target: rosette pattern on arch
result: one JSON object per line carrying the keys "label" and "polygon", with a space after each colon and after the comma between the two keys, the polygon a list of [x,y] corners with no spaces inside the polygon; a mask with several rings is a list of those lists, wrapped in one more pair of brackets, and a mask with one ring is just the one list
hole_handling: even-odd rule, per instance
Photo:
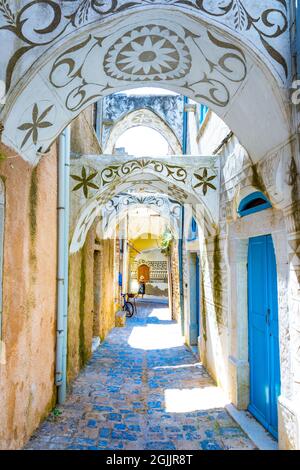
{"label": "rosette pattern on arch", "polygon": [[191,65],[191,56],[188,48],[183,40],[174,32],[162,26],[150,25],[136,28],[122,36],[108,51],[105,57],[104,64],[104,68],[107,75],[115,79],[135,81],[152,80],[170,80],[182,78],[189,72]]}

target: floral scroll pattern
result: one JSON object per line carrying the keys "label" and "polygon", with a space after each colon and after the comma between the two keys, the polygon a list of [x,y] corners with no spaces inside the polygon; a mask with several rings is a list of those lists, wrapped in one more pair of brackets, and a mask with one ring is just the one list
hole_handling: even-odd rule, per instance
{"label": "floral scroll pattern", "polygon": [[[207,168],[202,168],[202,174],[200,174],[201,169],[192,171],[183,165],[181,166],[148,158],[129,160],[123,163],[117,163],[109,165],[97,170],[92,170],[88,173],[84,165],[81,169],[81,175],[72,174],[71,178],[75,180],[77,184],[73,187],[73,191],[83,190],[84,198],[89,199],[89,189],[102,190],[109,188],[113,188],[121,181],[131,176],[145,172],[156,173],[169,182],[170,191],[172,189],[172,185],[180,183],[183,188],[191,186],[195,191],[200,188],[204,197],[207,193],[208,189],[217,190],[216,186],[211,182],[217,178],[215,170],[213,174],[209,175],[208,172],[212,170]],[[134,201],[141,204],[146,202],[139,197],[131,195],[126,197],[131,204]],[[158,206],[163,200],[153,196],[147,196],[147,202],[152,204],[155,202]],[[126,198],[123,197],[123,203],[126,204]],[[196,184],[192,184],[192,179],[195,179]],[[121,192],[120,196],[125,196]],[[178,201],[182,198],[176,198]]]}
{"label": "floral scroll pattern", "polygon": [[[83,106],[110,89],[109,78],[122,82],[165,81],[169,82],[183,79],[185,88],[191,92],[197,100],[205,99],[208,103],[220,107],[225,107],[229,103],[231,95],[229,86],[242,83],[246,76],[247,70],[246,58],[242,50],[235,45],[220,39],[208,31],[206,40],[210,43],[212,51],[216,57],[210,57],[201,45],[201,37],[182,28],[181,36],[163,25],[148,25],[125,31],[109,49],[104,58],[104,75],[102,84],[92,82],[84,75],[83,70],[89,70],[91,61],[99,54],[103,45],[104,39],[90,35],[58,56],[54,62],[50,74],[50,83],[56,88],[63,88],[74,83],[66,98],[65,105],[69,111],[77,111]],[[188,80],[187,76],[191,69],[192,62],[188,42],[194,47],[194,52],[203,62],[203,67],[206,71],[195,81]]]}
{"label": "floral scroll pattern", "polygon": [[[0,29],[12,32],[22,45],[14,53],[8,62],[6,74],[6,90],[9,91],[16,67],[24,55],[35,49],[48,46],[68,32],[93,21],[138,7],[142,8],[148,5],[164,5],[178,7],[188,7],[219,21],[224,20],[228,21],[232,28],[240,32],[254,32],[258,40],[265,51],[283,70],[286,76],[288,75],[288,65],[282,54],[276,46],[276,40],[288,31],[288,8],[286,0],[278,0],[270,1],[259,9],[256,4],[252,7],[250,2],[246,0],[219,0],[212,2],[207,0],[84,0],[77,2],[73,12],[67,14],[61,2],[53,0],[42,0],[30,1],[18,9],[9,0],[0,0],[0,20],[3,24]],[[129,62],[123,62],[123,71],[128,66]],[[39,14],[39,26],[34,22]],[[160,67],[160,63],[156,61],[156,67]]]}
{"label": "floral scroll pattern", "polygon": [[[115,181],[129,176],[141,170],[148,169],[155,173],[164,174],[165,177],[176,182],[186,183],[187,175],[187,170],[182,167],[165,163],[155,160],[150,160],[142,159],[140,160],[132,160],[122,164],[110,165],[101,170],[100,172],[94,171],[88,175],[85,167],[83,165],[81,172],[81,176],[75,175],[76,174],[70,176],[78,183],[73,187],[73,191],[83,190],[84,197],[87,199],[89,196],[88,192],[89,188],[95,189],[104,188],[109,185],[112,185]],[[98,187],[93,180],[98,177],[100,182]]]}
{"label": "floral scroll pattern", "polygon": [[112,183],[116,179],[128,176],[137,171],[147,169],[152,171],[156,173],[162,174],[168,178],[172,179],[177,182],[186,183],[187,175],[187,170],[183,167],[178,166],[160,162],[161,161],[151,160],[142,159],[140,160],[135,160],[129,161],[123,164],[115,165],[111,165],[102,170],[100,178],[102,187],[104,187],[108,184]]}
{"label": "floral scroll pattern", "polygon": [[[253,59],[249,51],[252,45],[274,74],[284,82],[288,76],[290,64],[286,58],[289,44],[288,5],[287,0],[266,0],[262,2],[247,0],[77,0],[71,2],[63,2],[59,0],[0,0],[0,42],[5,40],[9,46],[3,52],[1,56],[3,78],[5,82],[6,101],[1,110],[1,119],[4,124],[3,138],[14,144],[28,161],[35,161],[37,151],[48,149],[63,128],[85,107],[103,97],[120,90],[149,82],[166,88],[205,104],[218,114],[225,115],[225,109],[242,88],[251,70],[261,65]],[[39,121],[40,115],[52,104],[52,109],[46,117]],[[171,15],[161,15],[161,7],[166,6]],[[237,40],[230,38],[230,30],[236,32]],[[205,26],[214,20],[216,24],[211,29]],[[32,113],[35,104],[38,109],[38,115]],[[24,107],[28,112],[23,116]],[[37,88],[31,83],[40,84]],[[52,118],[56,112],[57,120]]]}

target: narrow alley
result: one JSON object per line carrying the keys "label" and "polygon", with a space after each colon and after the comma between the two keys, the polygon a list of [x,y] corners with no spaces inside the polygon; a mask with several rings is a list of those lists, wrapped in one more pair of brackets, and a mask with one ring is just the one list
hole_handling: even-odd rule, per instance
{"label": "narrow alley", "polygon": [[73,384],[72,392],[66,402],[44,422],[28,443],[26,449],[119,449],[136,450],[140,449],[159,450],[214,450],[229,449],[250,450],[256,448],[224,409],[224,397],[194,355],[183,343],[178,324],[170,319],[169,309],[166,304],[139,301],[137,316],[127,320],[126,328],[114,328],[94,354],[91,360]]}
{"label": "narrow alley", "polygon": [[[66,0],[0,0],[0,452],[28,449],[63,450],[103,450],[170,451],[249,450],[250,459],[262,453],[250,450],[300,450],[300,1],[276,0]],[[103,460],[109,452],[82,452]],[[202,461],[208,453],[199,452]]]}

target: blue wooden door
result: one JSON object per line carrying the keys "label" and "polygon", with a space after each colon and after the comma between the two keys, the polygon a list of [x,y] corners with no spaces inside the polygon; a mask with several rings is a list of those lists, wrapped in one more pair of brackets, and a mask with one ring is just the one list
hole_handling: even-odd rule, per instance
{"label": "blue wooden door", "polygon": [[192,253],[190,256],[190,345],[198,345],[198,339],[200,326],[200,277],[199,258],[197,254]]}
{"label": "blue wooden door", "polygon": [[253,238],[249,240],[248,266],[248,299],[249,321],[249,353],[250,375],[250,399],[249,410],[264,426],[272,434],[277,437],[278,420],[277,411],[277,400],[280,393],[280,371],[279,348],[277,279],[276,261],[273,243],[271,235]]}

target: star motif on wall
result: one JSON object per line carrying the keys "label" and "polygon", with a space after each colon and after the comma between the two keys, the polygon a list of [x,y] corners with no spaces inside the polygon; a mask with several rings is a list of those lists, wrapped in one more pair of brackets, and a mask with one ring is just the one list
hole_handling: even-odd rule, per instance
{"label": "star motif on wall", "polygon": [[79,183],[78,184],[74,186],[73,191],[76,191],[82,188],[83,188],[83,191],[85,198],[88,198],[88,194],[89,188],[95,189],[99,189],[99,187],[91,181],[97,176],[97,172],[91,173],[88,177],[87,175],[85,167],[83,166],[82,168],[81,177],[77,175],[71,175],[71,176],[75,181],[79,181]]}
{"label": "star motif on wall", "polygon": [[194,189],[197,189],[198,187],[202,187],[203,194],[204,196],[207,194],[208,188],[210,188],[214,190],[218,189],[210,182],[213,181],[216,177],[216,175],[208,176],[208,172],[206,168],[203,171],[202,175],[194,173],[195,178],[199,181],[194,187]]}
{"label": "star motif on wall", "polygon": [[38,130],[41,129],[50,127],[54,124],[48,121],[44,121],[46,117],[54,106],[52,105],[48,107],[39,115],[38,105],[35,103],[33,107],[32,114],[32,121],[24,123],[17,128],[22,131],[27,131],[21,145],[21,149],[25,145],[29,138],[32,137],[33,144],[36,145],[38,140]]}

